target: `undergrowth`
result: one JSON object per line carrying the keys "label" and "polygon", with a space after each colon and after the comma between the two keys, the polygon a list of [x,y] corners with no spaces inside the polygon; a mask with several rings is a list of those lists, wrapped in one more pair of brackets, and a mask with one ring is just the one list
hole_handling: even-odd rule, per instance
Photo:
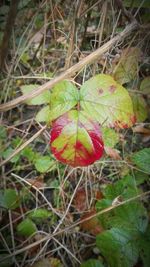
{"label": "undergrowth", "polygon": [[[106,43],[123,30],[135,18],[140,26],[127,37],[118,42],[93,63],[86,65],[75,74],[39,95],[18,104],[5,111],[5,107],[1,112],[0,141],[1,178],[0,187],[0,266],[5,267],[32,267],[74,267],[78,266],[87,267],[148,267],[150,263],[150,249],[149,204],[150,143],[149,106],[150,79],[149,50],[149,15],[150,6],[148,1],[38,1],[20,0],[17,9],[14,26],[9,41],[9,46],[0,77],[2,107],[11,100],[28,94],[35,89],[56,77]],[[133,110],[137,121],[126,125],[124,120],[109,128],[105,119],[101,123],[100,115],[106,115],[91,111],[90,118],[99,118],[104,146],[104,155],[91,165],[84,167],[66,165],[56,160],[50,149],[50,139],[55,119],[74,108],[79,111],[79,102],[70,102],[68,108],[67,98],[71,89],[79,92],[85,82],[91,78],[103,73],[110,76],[128,91],[133,104]],[[1,29],[0,34],[1,48],[11,5],[9,1],[2,1],[0,12]],[[59,109],[54,106],[53,113],[50,113],[52,97],[63,100]],[[65,138],[62,143],[66,142]]]}

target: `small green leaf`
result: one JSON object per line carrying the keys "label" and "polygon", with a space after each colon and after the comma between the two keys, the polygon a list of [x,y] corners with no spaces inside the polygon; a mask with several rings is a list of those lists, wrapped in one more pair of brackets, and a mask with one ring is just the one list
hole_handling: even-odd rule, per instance
{"label": "small green leaf", "polygon": [[137,122],[141,122],[145,121],[148,116],[148,108],[144,98],[142,96],[138,95],[132,95],[133,108],[136,118]]}
{"label": "small green leaf", "polygon": [[31,221],[33,220],[31,220],[27,218],[28,219],[23,220],[22,222],[17,225],[17,230],[18,234],[23,236],[28,237],[35,233],[37,230],[36,225]]}
{"label": "small green leaf", "polygon": [[108,147],[114,148],[114,147],[119,141],[119,136],[117,132],[114,132],[116,131],[110,128],[104,127],[102,127],[101,130],[102,130],[102,134],[105,146]]}
{"label": "small green leaf", "polygon": [[5,207],[9,209],[13,209],[17,208],[20,204],[20,200],[19,196],[14,189],[6,189],[4,192],[4,199]]}
{"label": "small green leaf", "polygon": [[141,150],[137,152],[136,152],[132,155],[131,159],[136,166],[142,170],[148,173],[150,173],[150,148],[145,148]]}
{"label": "small green leaf", "polygon": [[87,262],[82,263],[80,267],[104,267],[104,265],[98,260],[94,259],[90,259],[90,260],[85,261]]}
{"label": "small green leaf", "polygon": [[34,151],[33,151],[32,147],[28,146],[21,151],[21,156],[22,156],[28,159],[29,162],[34,162],[39,156],[39,154]]}
{"label": "small green leaf", "polygon": [[[50,91],[46,90],[48,91],[45,91],[39,95],[35,97],[30,100],[28,100],[27,99],[26,104],[31,105],[39,105],[47,103],[51,102],[50,101]],[[40,86],[36,84],[31,84],[29,85],[24,85],[20,87],[22,93],[25,95],[35,90],[36,90],[37,86],[38,87]]]}
{"label": "small green leaf", "polygon": [[51,121],[51,114],[50,107],[48,106],[43,107],[38,113],[37,112],[36,118],[35,118],[37,122],[47,122]]}
{"label": "small green leaf", "polygon": [[146,77],[146,78],[142,80],[140,87],[140,90],[147,94],[150,94],[150,76],[148,77]]}
{"label": "small green leaf", "polygon": [[100,74],[95,76],[87,81],[81,86],[80,93],[80,100],[81,108],[92,118],[98,121],[102,125],[110,127],[114,127],[125,128],[131,127],[135,121],[135,117],[133,112],[133,108],[132,104],[131,99],[126,89],[116,82],[110,75]]}
{"label": "small green leaf", "polygon": [[[14,152],[14,149],[11,147],[9,147],[9,148],[5,150],[2,154],[3,158],[6,159]],[[20,157],[20,153],[16,155],[10,160],[11,163],[15,163],[19,161]]]}
{"label": "small green leaf", "polygon": [[52,217],[52,213],[46,209],[38,208],[40,209],[36,209],[29,214],[28,217],[38,223],[38,222],[40,223],[46,220],[51,218]]}
{"label": "small green leaf", "polygon": [[118,64],[115,68],[113,72],[114,79],[120,83],[121,84],[127,83],[135,79],[138,73],[138,64],[140,57],[140,49],[136,47],[130,47],[125,49],[124,49],[121,55],[121,57]]}
{"label": "small green leaf", "polygon": [[125,267],[131,267],[135,265],[138,259],[138,249],[135,240],[134,243],[129,233],[123,230],[117,228],[113,228],[110,230],[108,230],[100,234],[96,237],[96,243],[101,253],[105,258],[105,259],[110,267],[114,267],[118,266]]}
{"label": "small green leaf", "polygon": [[44,173],[48,171],[52,171],[52,170],[56,169],[56,161],[52,159],[48,156],[40,156],[37,160],[36,158],[35,164],[34,162],[36,170],[42,173]]}

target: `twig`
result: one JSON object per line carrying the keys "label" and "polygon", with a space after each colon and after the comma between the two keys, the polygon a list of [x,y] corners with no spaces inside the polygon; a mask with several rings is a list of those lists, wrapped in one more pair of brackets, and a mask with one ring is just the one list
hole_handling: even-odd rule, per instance
{"label": "twig", "polygon": [[17,10],[18,6],[20,0],[13,0],[11,1],[10,2],[10,7],[8,15],[7,21],[3,38],[1,47],[0,60],[0,69],[2,70],[4,66],[5,60],[7,56],[8,51],[9,41],[11,35],[15,20],[17,14]]}
{"label": "twig", "polygon": [[139,27],[138,23],[134,21],[134,22],[130,24],[120,33],[110,40],[105,44],[99,48],[70,68],[61,74],[57,77],[56,77],[52,80],[44,84],[35,90],[29,93],[30,94],[23,95],[15,99],[4,104],[0,105],[0,111],[4,111],[9,110],[13,108],[27,100],[31,99],[45,91],[45,90],[50,89],[59,82],[74,75],[77,72],[82,69],[85,65],[90,64],[94,61],[96,60],[106,52],[115,44],[120,41],[131,33],[131,32]]}
{"label": "twig", "polygon": [[41,129],[28,140],[24,143],[10,155],[10,156],[0,163],[0,167],[7,163],[9,161],[20,152],[28,145],[35,139],[45,130],[47,126],[45,125],[45,126],[41,128],[43,129]]}

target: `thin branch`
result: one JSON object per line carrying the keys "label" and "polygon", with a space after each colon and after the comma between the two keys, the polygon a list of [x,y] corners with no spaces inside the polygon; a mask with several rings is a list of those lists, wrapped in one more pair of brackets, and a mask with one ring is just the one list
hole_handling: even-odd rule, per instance
{"label": "thin branch", "polygon": [[19,3],[20,0],[14,0],[10,1],[10,7],[7,20],[4,34],[1,47],[0,60],[0,69],[2,70],[4,66],[5,60],[7,56],[8,50],[9,42],[11,35],[12,31],[15,21],[15,19],[17,15],[17,11]]}
{"label": "thin branch", "polygon": [[117,43],[130,34],[134,30],[139,28],[139,26],[137,22],[132,22],[134,23],[129,24],[123,31],[110,40],[105,44],[80,61],[58,76],[56,77],[52,80],[44,84],[28,94],[24,95],[21,96],[15,99],[4,104],[0,105],[0,111],[4,111],[9,110],[26,101],[27,100],[31,99],[45,91],[45,90],[50,89],[59,82],[72,76],[77,72],[82,69],[85,65],[90,64],[96,60],[98,60],[100,56],[101,56]]}
{"label": "thin branch", "polygon": [[28,145],[35,139],[45,130],[47,126],[42,127],[36,134],[35,134],[28,140],[20,146],[19,147],[19,148],[14,151],[10,156],[0,163],[0,167],[1,167],[9,161],[20,152]]}

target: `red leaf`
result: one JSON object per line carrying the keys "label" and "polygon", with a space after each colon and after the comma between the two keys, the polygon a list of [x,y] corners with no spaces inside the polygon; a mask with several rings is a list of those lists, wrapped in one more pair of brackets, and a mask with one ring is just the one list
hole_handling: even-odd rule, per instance
{"label": "red leaf", "polygon": [[93,202],[92,203],[92,207],[95,203],[94,199],[95,200],[99,200],[103,198],[103,196],[102,192],[97,190],[93,189],[91,193],[91,190],[87,190],[87,193],[85,189],[86,188],[79,188],[76,193],[74,200],[74,204],[77,211],[82,212],[86,210],[87,208],[88,210],[87,198],[91,199],[90,198],[92,193]]}
{"label": "red leaf", "polygon": [[91,120],[85,116],[84,112],[75,110],[73,110],[66,113],[53,122],[52,126],[51,137],[51,150],[54,155],[57,159],[63,163],[70,165],[74,167],[79,166],[87,166],[93,163],[101,158],[103,153],[104,147],[101,134],[99,125],[95,121]]}
{"label": "red leaf", "polygon": [[[88,219],[90,220],[86,220],[86,221],[81,223],[81,228],[86,231],[90,232],[91,234],[96,235],[102,232],[103,230],[104,232],[104,230],[100,224],[100,223],[97,217],[93,217],[93,218]],[[91,216],[96,214],[96,212],[94,208],[93,210],[91,210],[84,214],[81,218],[81,220],[87,219],[88,217],[92,217]]]}

